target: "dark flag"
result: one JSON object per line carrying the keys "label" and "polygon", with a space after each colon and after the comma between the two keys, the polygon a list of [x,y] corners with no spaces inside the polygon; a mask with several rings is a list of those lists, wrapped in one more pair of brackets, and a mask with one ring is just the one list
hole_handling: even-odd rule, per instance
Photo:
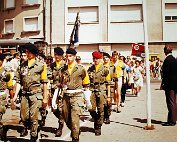
{"label": "dark flag", "polygon": [[140,57],[145,57],[145,49],[144,45],[139,44],[135,43],[132,43],[132,54],[130,55],[132,55]]}
{"label": "dark flag", "polygon": [[78,11],[76,18],[76,19],[73,30],[72,31],[70,38],[70,42],[69,49],[72,44],[74,47],[75,48],[79,46],[79,30],[80,24],[79,13]]}

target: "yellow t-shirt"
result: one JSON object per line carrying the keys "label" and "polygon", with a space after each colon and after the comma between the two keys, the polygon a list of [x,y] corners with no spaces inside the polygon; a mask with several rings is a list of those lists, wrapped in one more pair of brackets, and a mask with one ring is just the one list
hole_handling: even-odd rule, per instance
{"label": "yellow t-shirt", "polygon": [[115,68],[115,75],[117,76],[114,76],[118,78],[122,76],[123,76],[123,74],[124,62],[122,60],[118,60],[115,65],[116,70]]}
{"label": "yellow t-shirt", "polygon": [[98,72],[99,69],[101,65],[101,63],[97,64],[99,65],[95,65],[96,72]]}
{"label": "yellow t-shirt", "polygon": [[59,68],[60,68],[62,61],[62,60],[58,62],[56,60],[56,67]]}
{"label": "yellow t-shirt", "polygon": [[8,73],[10,74],[10,79],[7,83],[8,88],[9,87],[12,87],[13,85],[13,81],[12,72]]}
{"label": "yellow t-shirt", "polygon": [[86,70],[86,75],[84,79],[83,80],[83,85],[90,84],[90,81],[89,76],[87,71]]}
{"label": "yellow t-shirt", "polygon": [[76,63],[74,61],[72,64],[68,65],[68,71],[71,76],[71,73]]}
{"label": "yellow t-shirt", "polygon": [[48,65],[44,64],[43,71],[41,74],[41,80],[47,80],[47,66]]}
{"label": "yellow t-shirt", "polygon": [[[13,83],[12,72],[9,72],[10,76],[10,80],[6,83],[8,87],[12,87],[13,85]],[[2,66],[1,66],[0,69],[4,67]]]}

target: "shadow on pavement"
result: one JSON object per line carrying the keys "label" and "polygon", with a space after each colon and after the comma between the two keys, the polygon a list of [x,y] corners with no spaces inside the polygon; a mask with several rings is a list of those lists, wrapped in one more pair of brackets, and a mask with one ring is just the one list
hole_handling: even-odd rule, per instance
{"label": "shadow on pavement", "polygon": [[[30,140],[28,139],[20,138],[12,137],[8,137],[6,141],[7,142],[30,142]],[[38,139],[39,142],[69,142],[71,141],[58,140],[44,139]]]}
{"label": "shadow on pavement", "polygon": [[11,137],[7,137],[7,142],[30,142],[30,140],[28,139],[21,138]]}
{"label": "shadow on pavement", "polygon": [[71,142],[69,141],[59,140],[55,140],[45,139],[39,139],[39,142]]}
{"label": "shadow on pavement", "polygon": [[18,125],[5,125],[5,126],[8,132],[9,129],[16,130],[18,131],[16,132],[20,132],[23,128],[22,126]]}
{"label": "shadow on pavement", "polygon": [[94,129],[89,127],[84,127],[86,126],[80,128],[81,132],[90,132],[94,133]]}
{"label": "shadow on pavement", "polygon": [[57,128],[49,127],[44,127],[46,126],[42,127],[41,126],[40,130],[46,132],[48,132],[55,133]]}
{"label": "shadow on pavement", "polygon": [[126,97],[138,97],[136,95],[128,94],[126,94]]}
{"label": "shadow on pavement", "polygon": [[133,127],[142,128],[140,129],[145,128],[140,126],[129,124],[128,124],[120,122],[111,121],[111,122],[120,124],[129,126]]}
{"label": "shadow on pavement", "polygon": [[[143,123],[147,123],[147,119],[134,118],[132,119],[135,120],[138,122]],[[160,121],[158,121],[153,119],[150,121],[154,124],[162,124],[164,122]]]}

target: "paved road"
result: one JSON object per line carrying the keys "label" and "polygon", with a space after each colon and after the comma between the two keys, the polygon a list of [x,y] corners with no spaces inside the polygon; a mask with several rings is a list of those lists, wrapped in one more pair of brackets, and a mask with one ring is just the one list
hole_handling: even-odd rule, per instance
{"label": "paved road", "polygon": [[[82,132],[80,136],[80,142],[150,142],[148,141],[155,142],[177,142],[177,126],[169,127],[162,126],[161,123],[166,121],[167,111],[164,92],[158,89],[161,83],[157,82],[154,82],[151,84],[152,104],[152,123],[156,128],[153,130],[145,130],[143,129],[146,124],[146,91],[146,87],[144,86],[141,93],[141,97],[134,97],[127,94],[126,100],[125,107],[122,108],[122,112],[118,114],[113,111],[111,118],[111,125],[102,125],[102,136],[94,136],[93,123],[88,113],[82,116],[81,125],[81,130]],[[48,118],[47,116],[46,126],[42,128],[39,135],[44,137],[38,139],[41,142],[67,142],[71,141],[70,132],[66,126],[64,128],[63,134],[61,138],[55,138],[54,135],[55,128],[57,128],[57,120],[52,113],[49,113]],[[20,138],[17,130],[21,126],[11,126],[11,128],[8,132],[8,141],[13,142],[29,142],[29,135],[24,138]],[[11,125],[12,123],[17,124],[19,120],[19,110],[11,111],[9,108],[3,118],[4,122]]]}

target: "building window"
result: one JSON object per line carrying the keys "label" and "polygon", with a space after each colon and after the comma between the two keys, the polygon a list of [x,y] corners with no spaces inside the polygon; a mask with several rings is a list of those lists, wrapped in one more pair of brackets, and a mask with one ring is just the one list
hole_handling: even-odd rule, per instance
{"label": "building window", "polygon": [[139,22],[143,21],[142,6],[141,4],[134,4],[130,5],[111,5],[110,10],[110,22]]}
{"label": "building window", "polygon": [[177,3],[166,3],[165,6],[165,21],[168,22],[177,22]]}
{"label": "building window", "polygon": [[5,9],[14,8],[15,6],[15,0],[5,0]]}
{"label": "building window", "polygon": [[31,18],[24,18],[24,31],[38,31],[38,17],[33,17]]}
{"label": "building window", "polygon": [[81,8],[75,7],[69,7],[68,10],[68,24],[73,24],[75,21],[78,10],[79,12],[80,10],[79,14],[81,23],[98,23],[99,21],[99,17],[98,6],[88,6],[84,7],[79,7]]}
{"label": "building window", "polygon": [[5,27],[4,32],[5,34],[9,33],[13,33],[14,31],[13,24],[13,20],[6,20],[5,23]]}
{"label": "building window", "polygon": [[28,5],[38,4],[38,0],[24,0],[24,4],[30,4]]}

